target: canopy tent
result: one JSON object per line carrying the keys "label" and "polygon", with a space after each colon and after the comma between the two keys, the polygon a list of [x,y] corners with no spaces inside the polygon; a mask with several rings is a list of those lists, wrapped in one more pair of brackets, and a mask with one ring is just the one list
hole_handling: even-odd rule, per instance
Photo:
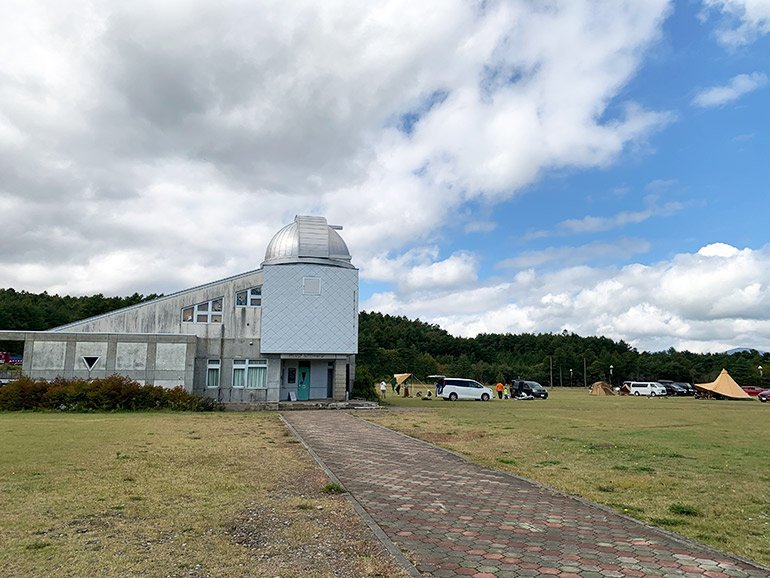
{"label": "canopy tent", "polygon": [[434,389],[434,384],[425,384],[418,379],[411,373],[399,373],[393,375],[389,382],[394,392],[405,397],[409,397],[413,396],[418,397],[431,396]]}
{"label": "canopy tent", "polygon": [[598,381],[592,384],[591,389],[590,395],[599,396],[611,396],[615,395],[610,385],[603,381]]}
{"label": "canopy tent", "polygon": [[726,369],[723,369],[715,381],[703,384],[693,384],[698,390],[713,395],[725,397],[733,399],[745,399],[752,400],[753,398],[749,395],[735,382]]}
{"label": "canopy tent", "polygon": [[[400,373],[398,374],[394,374],[392,379],[390,381],[393,391],[404,397],[410,397],[410,387],[414,378],[413,373]],[[401,391],[403,385],[403,392]]]}

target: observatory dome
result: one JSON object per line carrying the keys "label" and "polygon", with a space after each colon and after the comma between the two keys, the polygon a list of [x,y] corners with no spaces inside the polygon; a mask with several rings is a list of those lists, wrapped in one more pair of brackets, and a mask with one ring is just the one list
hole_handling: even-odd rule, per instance
{"label": "observatory dome", "polygon": [[281,229],[275,234],[267,247],[263,265],[309,262],[352,268],[350,253],[346,244],[338,232],[342,227],[330,226],[324,217],[312,216],[296,216],[294,221]]}

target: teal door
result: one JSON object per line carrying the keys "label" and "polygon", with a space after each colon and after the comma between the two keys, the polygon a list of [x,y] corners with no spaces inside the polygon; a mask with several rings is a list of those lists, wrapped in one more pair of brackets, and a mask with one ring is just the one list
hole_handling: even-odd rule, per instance
{"label": "teal door", "polygon": [[297,400],[309,400],[310,392],[310,367],[308,363],[300,363],[298,368],[297,385]]}

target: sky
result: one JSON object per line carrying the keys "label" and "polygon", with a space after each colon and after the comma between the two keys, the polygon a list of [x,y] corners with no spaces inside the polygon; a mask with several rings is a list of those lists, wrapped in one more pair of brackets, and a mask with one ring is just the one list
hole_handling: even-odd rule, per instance
{"label": "sky", "polygon": [[716,353],[740,346],[770,351],[770,113],[770,0],[462,1],[210,1],[184,0],[116,2],[5,0],[0,35],[0,288],[65,295],[170,293],[260,267],[271,236],[298,215],[323,215],[341,231],[360,273],[360,308],[435,323],[453,334],[570,332],[621,339],[641,351],[680,350]]}

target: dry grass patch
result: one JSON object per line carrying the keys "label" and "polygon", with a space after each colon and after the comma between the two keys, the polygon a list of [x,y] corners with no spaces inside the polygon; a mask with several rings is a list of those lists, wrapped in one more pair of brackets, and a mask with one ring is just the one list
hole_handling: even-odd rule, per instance
{"label": "dry grass patch", "polygon": [[369,416],[380,424],[449,448],[478,463],[502,469],[612,507],[621,512],[749,558],[770,565],[770,449],[766,442],[770,403],[701,401],[690,398],[654,399],[630,397],[599,398],[586,395],[585,390],[553,389],[548,400],[426,403],[401,398],[392,402],[389,411]]}
{"label": "dry grass patch", "polygon": [[223,577],[268,576],[403,576],[343,497],[323,494],[322,487],[329,480],[288,433],[276,414],[86,414],[0,414],[0,441],[5,456],[0,466],[0,489],[5,507],[0,522],[0,564],[4,576],[168,576]]}

